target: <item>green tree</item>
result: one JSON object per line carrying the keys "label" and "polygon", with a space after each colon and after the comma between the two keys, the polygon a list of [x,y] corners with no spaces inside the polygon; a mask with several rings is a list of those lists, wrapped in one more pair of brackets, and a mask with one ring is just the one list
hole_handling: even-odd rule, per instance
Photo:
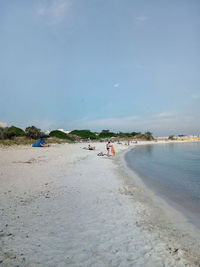
{"label": "green tree", "polygon": [[42,134],[41,130],[38,128],[34,126],[30,126],[26,128],[25,131],[27,137],[34,139],[38,139]]}

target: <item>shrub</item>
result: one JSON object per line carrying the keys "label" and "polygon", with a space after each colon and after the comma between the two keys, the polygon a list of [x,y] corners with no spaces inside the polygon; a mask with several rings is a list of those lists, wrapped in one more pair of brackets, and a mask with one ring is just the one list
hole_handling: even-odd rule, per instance
{"label": "shrub", "polygon": [[145,135],[147,140],[152,141],[150,140],[154,140],[154,138],[151,132],[146,132]]}
{"label": "shrub", "polygon": [[116,134],[118,138],[129,138],[133,137],[131,133],[126,133],[120,132]]}
{"label": "shrub", "polygon": [[4,139],[4,129],[0,127],[0,139]]}
{"label": "shrub", "polygon": [[71,132],[69,133],[80,137],[83,139],[87,139],[89,138],[95,140],[93,139],[97,139],[97,138],[96,134],[92,132],[89,130],[74,130]]}
{"label": "shrub", "polygon": [[135,136],[142,133],[140,132],[133,132],[132,131],[131,136]]}
{"label": "shrub", "polygon": [[13,126],[10,127],[6,128],[5,129],[5,137],[9,139],[11,139],[16,136],[25,136],[25,132],[21,129],[17,127]]}
{"label": "shrub", "polygon": [[99,135],[98,137],[101,138],[107,138],[116,137],[117,135],[115,133],[111,132],[108,130],[102,130],[102,131]]}
{"label": "shrub", "polygon": [[32,144],[32,140],[27,138],[23,136],[19,137],[15,137],[12,139],[0,140],[0,145],[8,146],[17,145],[28,145]]}
{"label": "shrub", "polygon": [[151,141],[155,139],[154,138],[152,134],[153,133],[147,132],[144,134],[139,134],[134,137],[134,138],[147,141]]}
{"label": "shrub", "polygon": [[38,128],[34,126],[30,126],[26,128],[25,131],[27,137],[34,139],[38,139],[42,134],[41,130]]}
{"label": "shrub", "polygon": [[49,135],[52,137],[55,137],[61,139],[67,139],[73,141],[74,141],[74,138],[69,136],[69,135],[63,132],[58,130],[53,130],[55,131],[51,131]]}

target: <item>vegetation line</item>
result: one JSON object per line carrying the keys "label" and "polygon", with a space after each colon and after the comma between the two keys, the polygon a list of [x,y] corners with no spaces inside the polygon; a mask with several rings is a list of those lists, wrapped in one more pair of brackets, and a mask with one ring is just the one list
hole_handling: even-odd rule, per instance
{"label": "vegetation line", "polygon": [[[68,133],[60,130],[54,130],[49,133],[49,138],[48,142],[51,143],[75,142],[87,140],[95,141],[102,141],[105,139],[121,140],[123,139],[130,140],[128,139],[147,140],[154,140],[152,133],[148,132],[144,133],[138,132],[133,132],[127,133],[121,132],[115,133],[108,130],[103,130],[100,132],[93,132],[89,130],[74,130]],[[0,144],[5,145],[11,145],[32,144],[35,140],[40,138],[40,136],[47,134],[43,132],[38,128],[34,126],[29,126],[24,130],[15,126],[10,127],[0,127]]]}

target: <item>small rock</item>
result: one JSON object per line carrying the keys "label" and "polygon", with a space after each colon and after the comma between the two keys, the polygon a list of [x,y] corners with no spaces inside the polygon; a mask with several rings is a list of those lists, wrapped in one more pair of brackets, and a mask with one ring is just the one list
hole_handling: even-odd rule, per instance
{"label": "small rock", "polygon": [[12,236],[12,233],[8,233],[7,236]]}
{"label": "small rock", "polygon": [[176,248],[172,251],[175,253],[177,253],[179,249],[177,248]]}
{"label": "small rock", "polygon": [[16,255],[9,255],[10,260],[11,259],[15,259],[16,257]]}
{"label": "small rock", "polygon": [[5,257],[1,256],[0,257],[0,263],[2,263],[5,259]]}

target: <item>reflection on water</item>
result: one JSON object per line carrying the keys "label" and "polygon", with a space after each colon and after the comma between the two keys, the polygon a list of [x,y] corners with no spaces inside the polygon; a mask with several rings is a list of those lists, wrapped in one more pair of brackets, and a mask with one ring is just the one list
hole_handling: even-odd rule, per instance
{"label": "reflection on water", "polygon": [[153,152],[154,146],[150,145],[145,145],[147,146],[143,146],[142,150],[141,148],[142,153],[143,153],[148,156],[151,156],[152,152]]}
{"label": "reflection on water", "polygon": [[182,143],[158,144],[154,145],[138,146],[126,154],[126,158],[128,166],[138,173],[149,187],[158,193],[163,195],[183,206],[187,209],[194,213],[199,213],[199,222],[200,220],[200,142]]}
{"label": "reflection on water", "polygon": [[174,152],[174,146],[175,144],[174,143],[170,143],[168,146],[169,151]]}

